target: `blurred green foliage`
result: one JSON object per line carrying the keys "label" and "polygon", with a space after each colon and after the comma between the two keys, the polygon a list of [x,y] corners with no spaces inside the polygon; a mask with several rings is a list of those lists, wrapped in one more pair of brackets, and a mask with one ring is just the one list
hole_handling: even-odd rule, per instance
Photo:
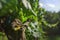
{"label": "blurred green foliage", "polygon": [[[0,11],[1,9],[0,13],[0,17],[10,14],[11,15],[12,13],[13,16],[11,17],[18,17],[22,22],[23,24],[26,20],[27,22],[27,19],[32,20],[28,26],[28,28],[26,30],[26,34],[27,40],[35,40],[35,39],[39,40],[43,40],[44,39],[44,35],[45,31],[43,31],[43,29],[48,30],[50,30],[48,28],[53,28],[59,24],[59,19],[60,21],[59,16],[59,15],[54,12],[54,14],[50,12],[46,11],[45,10],[44,8],[40,8],[39,5],[39,0],[0,0]],[[48,26],[49,27],[47,27],[47,26]],[[52,31],[52,30],[51,29],[51,31]]]}

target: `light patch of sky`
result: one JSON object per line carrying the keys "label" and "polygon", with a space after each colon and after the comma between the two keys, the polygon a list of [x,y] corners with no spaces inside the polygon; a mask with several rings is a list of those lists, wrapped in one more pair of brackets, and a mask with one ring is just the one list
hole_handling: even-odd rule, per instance
{"label": "light patch of sky", "polygon": [[40,0],[40,2],[42,5],[42,7],[49,11],[56,11],[56,12],[60,11],[60,0]]}

